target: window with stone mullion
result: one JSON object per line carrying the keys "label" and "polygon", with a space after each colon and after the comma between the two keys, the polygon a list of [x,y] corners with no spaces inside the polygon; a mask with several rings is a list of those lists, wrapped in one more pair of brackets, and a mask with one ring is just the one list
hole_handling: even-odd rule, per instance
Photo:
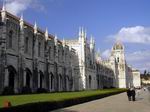
{"label": "window with stone mullion", "polygon": [[12,44],[13,40],[13,33],[12,29],[9,33],[9,34],[8,47],[11,48],[12,48],[13,42]]}
{"label": "window with stone mullion", "polygon": [[28,50],[29,46],[29,38],[27,36],[25,39],[25,53],[28,53],[29,48]]}

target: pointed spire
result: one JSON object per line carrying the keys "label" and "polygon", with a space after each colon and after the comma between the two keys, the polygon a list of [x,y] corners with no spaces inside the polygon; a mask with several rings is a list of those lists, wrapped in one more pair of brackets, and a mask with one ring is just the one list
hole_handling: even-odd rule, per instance
{"label": "pointed spire", "polygon": [[2,11],[6,11],[5,2],[4,0],[3,2]]}
{"label": "pointed spire", "polygon": [[101,61],[102,60],[100,52],[100,49],[98,48],[96,56],[97,60],[97,61]]}
{"label": "pointed spire", "polygon": [[55,34],[55,40],[57,40],[58,36],[57,38],[57,34]]}
{"label": "pointed spire", "polygon": [[100,50],[99,47],[97,52],[100,57]]}
{"label": "pointed spire", "polygon": [[49,34],[48,33],[48,29],[46,27],[45,35],[45,39],[48,40]]}
{"label": "pointed spire", "polygon": [[81,37],[81,27],[79,27],[79,37]]}
{"label": "pointed spire", "polygon": [[65,39],[63,37],[63,41],[62,42],[64,47],[65,45]]}
{"label": "pointed spire", "polygon": [[93,44],[95,44],[95,40],[93,36]]}
{"label": "pointed spire", "polygon": [[57,35],[55,33],[55,37],[54,40],[56,46],[57,44]]}
{"label": "pointed spire", "polygon": [[90,43],[91,44],[93,44],[93,36],[91,34]]}
{"label": "pointed spire", "polygon": [[22,32],[24,28],[24,26],[23,15],[22,13],[19,21],[20,21],[20,28]]}
{"label": "pointed spire", "polygon": [[87,35],[86,29],[85,28],[84,35],[86,41]]}
{"label": "pointed spire", "polygon": [[82,26],[81,31],[81,35],[84,36],[84,28]]}
{"label": "pointed spire", "polygon": [[34,28],[35,29],[37,29],[37,25],[35,21]]}
{"label": "pointed spire", "polygon": [[34,34],[38,33],[37,32],[37,25],[35,21],[34,28]]}
{"label": "pointed spire", "polygon": [[79,27],[79,42],[81,42],[82,36],[82,29],[83,28]]}
{"label": "pointed spire", "polygon": [[3,1],[3,4],[1,14],[2,18],[2,22],[6,22],[6,12],[5,3]]}
{"label": "pointed spire", "polygon": [[23,14],[21,14],[20,21],[23,21]]}

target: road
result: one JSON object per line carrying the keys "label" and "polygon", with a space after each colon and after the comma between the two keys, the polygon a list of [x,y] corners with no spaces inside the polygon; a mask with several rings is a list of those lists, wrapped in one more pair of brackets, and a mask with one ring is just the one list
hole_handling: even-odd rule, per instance
{"label": "road", "polygon": [[101,99],[77,105],[65,108],[52,111],[50,112],[150,112],[150,87],[145,90],[143,89],[136,91],[136,101],[128,101],[128,99],[126,93],[120,93],[122,94],[115,95]]}

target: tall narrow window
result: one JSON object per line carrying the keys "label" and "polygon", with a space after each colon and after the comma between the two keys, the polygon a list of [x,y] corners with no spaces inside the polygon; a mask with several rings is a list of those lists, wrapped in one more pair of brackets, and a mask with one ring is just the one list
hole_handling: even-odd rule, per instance
{"label": "tall narrow window", "polygon": [[52,91],[53,87],[53,84],[54,78],[52,74],[51,77],[51,87],[50,87]]}
{"label": "tall narrow window", "polygon": [[28,51],[29,43],[29,38],[27,36],[25,39],[25,53],[29,52]]}
{"label": "tall narrow window", "polygon": [[51,59],[51,47],[49,47],[49,59]]}
{"label": "tall narrow window", "polygon": [[13,31],[10,31],[9,34],[9,38],[8,42],[10,42],[8,44],[9,48],[12,48],[12,42],[13,38],[12,40],[13,36]]}
{"label": "tall narrow window", "polygon": [[117,61],[119,64],[119,57],[117,57]]}
{"label": "tall narrow window", "polygon": [[41,53],[41,43],[39,41],[38,48],[38,56],[42,55],[41,54],[40,51]]}
{"label": "tall narrow window", "polygon": [[92,80],[90,75],[89,78],[89,88],[91,88],[91,80]]}

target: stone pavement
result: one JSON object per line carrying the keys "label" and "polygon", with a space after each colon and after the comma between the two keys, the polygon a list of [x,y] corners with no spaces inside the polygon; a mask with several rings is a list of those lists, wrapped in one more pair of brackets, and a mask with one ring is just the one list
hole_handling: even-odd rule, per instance
{"label": "stone pavement", "polygon": [[65,108],[52,111],[53,112],[150,112],[150,90],[147,89],[145,92],[144,89],[140,89],[142,90],[136,92],[136,100],[135,102],[131,101],[128,101],[128,99],[126,93],[122,93],[117,95],[112,96],[97,100],[81,104]]}

